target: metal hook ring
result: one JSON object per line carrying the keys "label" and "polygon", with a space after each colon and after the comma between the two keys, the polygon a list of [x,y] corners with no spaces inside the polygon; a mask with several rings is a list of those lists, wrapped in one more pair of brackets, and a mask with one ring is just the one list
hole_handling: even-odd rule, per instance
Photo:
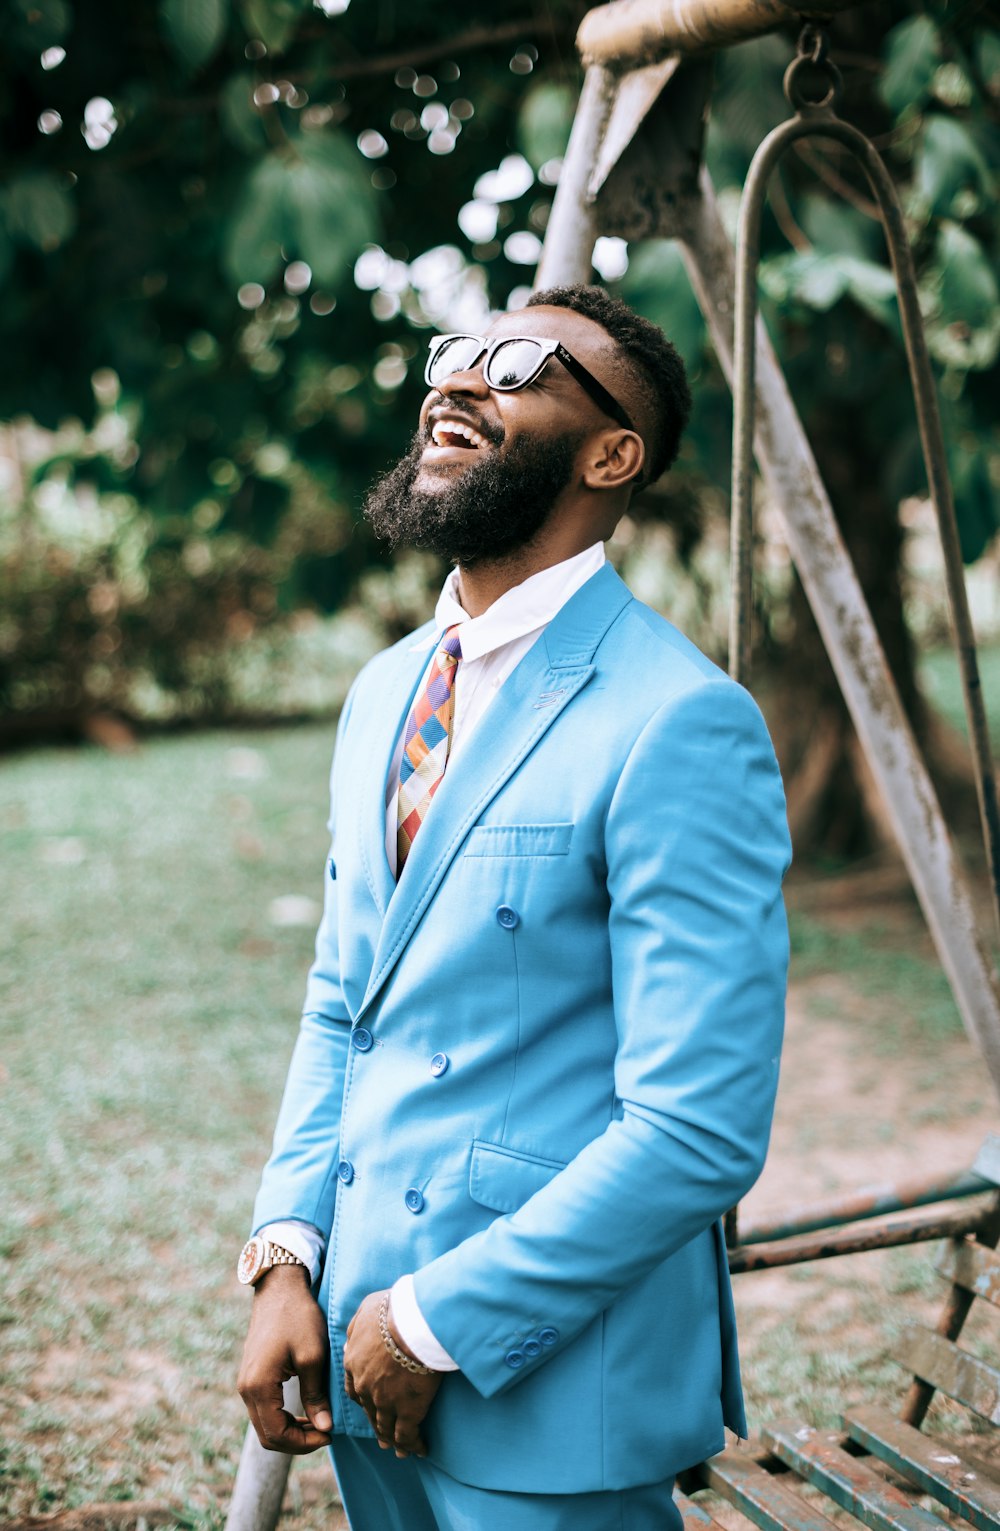
{"label": "metal hook ring", "polygon": [[[787,99],[796,112],[813,111],[825,109],[833,110],[839,101],[842,90],[842,79],[839,71],[826,57],[815,58],[809,53],[802,53],[789,64],[784,76],[784,91]],[[809,93],[809,85],[818,83],[825,88],[820,96]]]}

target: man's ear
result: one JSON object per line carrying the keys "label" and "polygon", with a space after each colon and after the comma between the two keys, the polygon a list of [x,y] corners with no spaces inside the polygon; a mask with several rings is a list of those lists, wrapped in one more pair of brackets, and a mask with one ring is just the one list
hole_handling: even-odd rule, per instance
{"label": "man's ear", "polygon": [[591,438],[585,451],[582,475],[582,481],[589,488],[606,490],[622,487],[641,477],[645,461],[645,446],[637,432],[618,428],[606,430]]}

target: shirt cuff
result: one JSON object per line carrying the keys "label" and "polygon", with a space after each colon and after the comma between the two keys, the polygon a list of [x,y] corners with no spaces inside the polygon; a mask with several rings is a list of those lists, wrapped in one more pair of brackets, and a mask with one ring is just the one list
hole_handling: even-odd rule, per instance
{"label": "shirt cuff", "polygon": [[301,1259],[309,1271],[311,1284],[315,1284],[321,1268],[325,1249],[325,1241],[319,1230],[309,1223],[297,1220],[283,1220],[265,1225],[257,1230],[257,1236],[275,1244]]}
{"label": "shirt cuff", "polygon": [[459,1367],[449,1354],[439,1343],[421,1312],[415,1293],[413,1275],[407,1274],[397,1280],[390,1292],[390,1315],[394,1326],[401,1340],[420,1362],[436,1371],[458,1371]]}

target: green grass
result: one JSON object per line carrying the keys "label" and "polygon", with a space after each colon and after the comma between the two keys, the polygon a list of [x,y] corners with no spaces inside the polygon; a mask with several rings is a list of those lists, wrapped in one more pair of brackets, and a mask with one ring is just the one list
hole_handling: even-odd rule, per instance
{"label": "green grass", "polygon": [[[0,820],[7,913],[2,928],[0,1048],[0,1439],[3,1443],[0,1515],[117,1498],[164,1498],[186,1506],[186,1523],[214,1525],[224,1504],[243,1429],[241,1405],[231,1390],[248,1306],[232,1278],[294,1037],[313,937],[310,927],[275,927],[267,917],[271,900],[289,893],[321,897],[326,848],[326,787],[332,728],[327,725],[282,732],[182,736],[155,741],[130,758],[85,749],[38,752],[15,757],[0,772]],[[263,774],[250,781],[226,774],[234,750],[252,748]]]}
{"label": "green grass", "polygon": [[[928,653],[921,658],[919,668],[920,681],[928,699],[947,722],[964,734],[966,730],[964,707],[961,689],[957,656],[952,648],[941,648]],[[980,677],[992,742],[995,750],[1000,751],[1000,645],[981,646],[977,652]]]}
{"label": "green grass", "polygon": [[[791,970],[797,983],[828,973],[849,975],[851,988],[857,998],[886,1012],[887,1025],[882,1025],[875,1033],[872,1045],[893,1051],[899,1039],[892,1018],[904,1018],[923,1041],[940,1041],[962,1033],[962,1023],[948,981],[941,967],[921,950],[912,950],[898,930],[877,919],[850,925],[817,918],[791,907],[789,918]],[[822,1018],[827,1006],[834,1017],[843,1014],[839,998],[818,994],[809,996],[810,1011]]]}

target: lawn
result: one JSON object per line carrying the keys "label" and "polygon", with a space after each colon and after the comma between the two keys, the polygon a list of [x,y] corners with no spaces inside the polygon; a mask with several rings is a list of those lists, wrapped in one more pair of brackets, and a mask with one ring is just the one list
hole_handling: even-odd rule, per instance
{"label": "lawn", "polygon": [[[0,1521],[98,1501],[140,1499],[174,1505],[178,1525],[209,1528],[221,1525],[245,1424],[233,1384],[249,1300],[232,1277],[294,1036],[322,885],[330,724],[282,730],[161,737],[128,756],[70,747],[19,754],[0,769],[0,814],[8,904],[2,929],[0,1069]],[[829,912],[792,893],[794,970],[788,1051],[772,1156],[749,1213],[891,1174],[965,1165],[996,1113],[981,1066],[970,1051],[913,904],[907,897]],[[901,1300],[928,1312],[934,1296],[926,1251],[904,1251],[744,1279],[739,1289],[750,1401],[756,1420],[794,1405],[821,1424],[835,1417],[849,1378],[855,1397],[894,1398],[903,1381],[886,1360],[886,1335]],[[332,1531],[334,1497],[324,1462],[314,1457],[293,1470],[286,1531]]]}

